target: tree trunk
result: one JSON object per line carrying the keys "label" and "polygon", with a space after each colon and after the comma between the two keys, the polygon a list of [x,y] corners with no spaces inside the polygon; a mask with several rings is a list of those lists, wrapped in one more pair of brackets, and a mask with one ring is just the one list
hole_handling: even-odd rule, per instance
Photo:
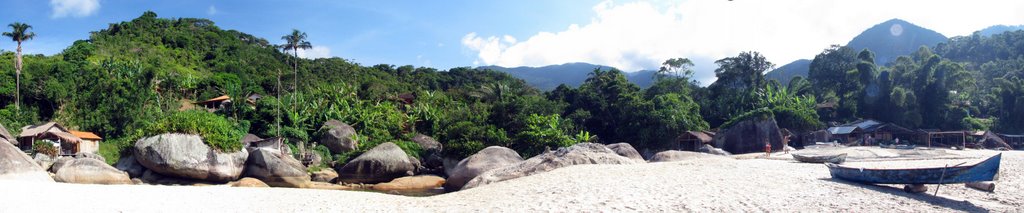
{"label": "tree trunk", "polygon": [[296,97],[294,93],[298,92],[297,91],[297,78],[298,80],[297,71],[297,65],[298,61],[297,52],[297,46],[293,48],[294,61],[295,60],[293,63],[293,90],[292,105],[293,109],[291,110],[295,111],[296,109]]}
{"label": "tree trunk", "polygon": [[18,41],[17,43],[16,58],[16,62],[15,66],[16,70],[16,97],[15,102],[17,111],[20,112],[20,76],[23,64],[22,58],[22,54],[21,41]]}
{"label": "tree trunk", "polygon": [[280,69],[278,69],[277,84],[277,97],[278,103],[276,107],[276,111],[277,117],[275,120],[277,128],[277,137],[281,137],[281,129],[280,125],[281,117],[280,111],[281,99],[280,95],[281,93],[281,88],[280,90],[281,84],[281,73]]}

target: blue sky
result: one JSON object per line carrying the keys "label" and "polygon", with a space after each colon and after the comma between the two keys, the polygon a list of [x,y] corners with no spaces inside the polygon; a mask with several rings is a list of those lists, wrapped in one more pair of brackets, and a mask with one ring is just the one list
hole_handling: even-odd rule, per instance
{"label": "blue sky", "polygon": [[[892,18],[899,18],[950,36],[966,35],[991,25],[1024,25],[1024,1],[1014,0],[940,1],[899,1],[877,0],[848,1],[834,0],[778,0],[774,1],[746,0],[685,0],[677,1],[655,0],[603,1],[596,0],[444,1],[345,1],[185,0],[163,1],[117,0],[4,0],[0,9],[0,23],[5,24],[17,21],[30,23],[38,36],[23,47],[27,53],[56,54],[76,40],[88,38],[89,32],[105,28],[111,23],[130,20],[151,9],[161,17],[193,17],[210,19],[223,29],[233,29],[265,38],[274,43],[281,43],[280,37],[294,28],[307,32],[314,49],[299,53],[305,57],[341,57],[366,65],[382,63],[433,67],[443,69],[461,66],[538,66],[576,62],[585,62],[616,67],[628,71],[657,68],[664,59],[682,57],[695,59],[696,79],[707,84],[714,80],[714,60],[735,55],[742,51],[758,51],[779,66],[800,58],[810,58],[832,44],[844,44],[863,30]],[[14,42],[0,42],[0,49],[13,51]]]}
{"label": "blue sky", "polygon": [[[31,24],[38,36],[24,46],[25,52],[49,54],[58,53],[76,40],[88,38],[88,32],[106,28],[109,23],[131,20],[150,9],[162,17],[194,17],[211,19],[223,29],[234,29],[265,38],[274,43],[281,43],[280,37],[294,28],[307,32],[309,39],[319,50],[328,49],[329,55],[350,59],[369,65],[381,63],[407,64],[445,68],[471,65],[477,55],[461,45],[461,38],[471,31],[483,34],[506,34],[525,37],[539,31],[552,31],[561,29],[571,23],[587,21],[592,13],[587,6],[577,9],[578,5],[593,5],[598,1],[546,1],[542,0],[518,1],[445,1],[441,4],[425,1],[201,1],[195,0],[153,1],[99,0],[96,10],[78,15],[73,13],[55,17],[55,5],[45,1],[6,1],[0,9],[0,23],[23,22]],[[13,42],[1,42],[0,49],[12,51],[15,46]],[[312,54],[323,57],[323,51]]]}

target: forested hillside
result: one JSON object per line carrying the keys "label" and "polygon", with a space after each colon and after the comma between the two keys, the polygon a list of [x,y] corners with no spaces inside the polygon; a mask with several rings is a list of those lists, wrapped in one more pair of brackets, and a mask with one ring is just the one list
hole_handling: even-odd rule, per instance
{"label": "forested hillside", "polygon": [[[214,116],[213,120],[227,120],[232,129],[224,130],[222,125],[193,127],[205,131],[252,133],[262,137],[284,136],[293,147],[300,141],[317,141],[316,133],[326,120],[337,119],[356,127],[359,150],[332,157],[341,161],[383,142],[394,142],[413,154],[419,148],[409,140],[416,132],[431,136],[444,143],[446,156],[464,157],[490,145],[509,146],[526,155],[537,154],[546,149],[584,141],[649,143],[641,147],[653,147],[669,141],[680,131],[708,129],[684,86],[665,83],[656,92],[644,90],[627,81],[625,73],[615,70],[595,70],[579,88],[564,87],[555,92],[542,93],[520,80],[502,72],[465,68],[442,71],[431,68],[382,64],[367,66],[336,58],[310,60],[292,57],[273,42],[237,31],[220,29],[210,20],[189,18],[164,19],[149,11],[134,20],[111,24],[53,56],[33,55],[25,57],[25,68],[21,76],[21,109],[16,109],[13,52],[3,52],[0,62],[4,74],[0,76],[0,121],[16,133],[21,126],[54,120],[70,128],[95,132],[105,138],[101,153],[112,159],[134,141],[142,137],[177,129],[174,123]],[[194,107],[191,103],[222,95],[233,97],[236,101],[215,113],[179,115],[182,108]],[[674,76],[661,79],[688,85],[688,81]],[[247,104],[244,98],[254,94],[262,95],[257,101]],[[298,70],[293,73],[291,64],[296,61]],[[411,104],[402,97],[415,96]],[[314,149],[326,152],[321,146]]]}
{"label": "forested hillside", "polygon": [[[823,128],[828,121],[844,122],[869,117],[915,128],[968,129],[993,129],[1010,133],[1024,133],[1024,30],[989,36],[956,37],[932,50],[924,46],[910,55],[897,57],[889,67],[878,64],[874,52],[842,46],[831,47],[813,58],[808,77],[796,77],[784,84],[763,75],[775,65],[758,52],[745,52],[715,61],[717,81],[703,88],[691,80],[693,64],[686,58],[668,59],[650,79],[652,86],[645,88],[629,81],[628,74],[612,69],[591,69],[580,86],[561,85],[545,93],[506,73],[484,69],[456,68],[448,70],[384,64],[364,65],[339,58],[315,59],[296,58],[278,42],[231,30],[220,29],[211,20],[190,18],[164,19],[149,11],[134,20],[111,24],[52,56],[26,55],[20,86],[20,110],[15,101],[18,75],[13,71],[14,52],[0,53],[0,122],[15,132],[22,126],[53,120],[74,129],[96,132],[106,139],[100,153],[114,160],[129,144],[142,137],[169,131],[220,132],[226,149],[246,132],[263,137],[283,136],[291,146],[317,141],[322,123],[335,118],[356,128],[359,149],[332,156],[327,160],[344,161],[380,143],[394,142],[415,156],[419,147],[409,140],[417,133],[432,136],[443,144],[446,156],[462,158],[488,146],[507,146],[529,157],[545,150],[581,142],[630,143],[642,150],[667,148],[682,131],[715,129],[752,112],[771,112],[781,127],[799,132]],[[233,97],[233,103],[214,113],[185,111],[192,103],[223,95]],[[816,109],[818,103],[836,103],[836,108]],[[324,146],[308,147],[328,154]],[[262,97],[248,102],[252,94]]]}

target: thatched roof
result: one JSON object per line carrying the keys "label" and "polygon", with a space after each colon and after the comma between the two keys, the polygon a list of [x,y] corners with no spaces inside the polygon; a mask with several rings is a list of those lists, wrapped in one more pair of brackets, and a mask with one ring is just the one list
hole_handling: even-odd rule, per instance
{"label": "thatched roof", "polygon": [[46,132],[50,129],[55,127],[59,129],[64,132],[67,132],[67,129],[60,125],[54,122],[49,122],[44,124],[32,126],[27,126],[23,127],[21,132],[18,137],[35,137],[41,134]]}
{"label": "thatched roof", "polygon": [[9,141],[14,141],[16,140],[2,124],[0,124],[0,137]]}
{"label": "thatched roof", "polygon": [[41,138],[53,138],[58,139],[64,142],[75,143],[75,144],[79,143],[83,140],[82,139],[76,136],[69,133],[63,132],[45,132],[38,136]]}

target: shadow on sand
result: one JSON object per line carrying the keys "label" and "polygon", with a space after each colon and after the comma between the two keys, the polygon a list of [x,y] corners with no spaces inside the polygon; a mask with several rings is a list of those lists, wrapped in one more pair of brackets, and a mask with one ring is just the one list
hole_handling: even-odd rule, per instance
{"label": "shadow on sand", "polygon": [[902,190],[904,189],[884,185],[866,184],[828,178],[821,178],[820,180],[859,187],[879,192],[904,197],[928,203],[932,205],[940,206],[960,211],[971,212],[990,212],[990,210],[976,206],[970,202],[953,200],[943,197],[933,196],[934,185],[928,185],[930,190],[924,193],[909,193]]}

